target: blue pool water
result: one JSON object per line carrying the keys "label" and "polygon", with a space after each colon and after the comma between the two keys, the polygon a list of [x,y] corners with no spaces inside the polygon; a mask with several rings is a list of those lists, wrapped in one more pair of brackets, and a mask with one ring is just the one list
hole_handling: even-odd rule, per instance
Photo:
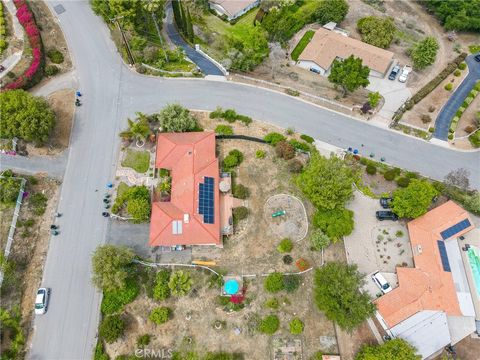
{"label": "blue pool water", "polygon": [[237,281],[233,279],[232,279],[225,281],[224,287],[225,293],[229,295],[233,295],[237,293],[239,289],[239,285]]}
{"label": "blue pool water", "polygon": [[472,247],[468,250],[468,255],[469,261],[473,276],[477,293],[480,298],[480,253],[478,248]]}

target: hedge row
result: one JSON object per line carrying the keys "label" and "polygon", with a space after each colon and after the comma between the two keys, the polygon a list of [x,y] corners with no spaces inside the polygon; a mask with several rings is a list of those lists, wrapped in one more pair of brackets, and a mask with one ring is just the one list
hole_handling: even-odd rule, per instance
{"label": "hedge row", "polygon": [[0,2],[0,54],[8,47],[8,43],[5,41],[6,33],[7,35],[7,30],[5,22],[4,11],[4,7],[2,2]]}
{"label": "hedge row", "polygon": [[457,111],[451,122],[450,126],[449,131],[451,134],[455,133],[458,123],[459,119],[460,119],[464,112],[479,93],[480,91],[480,81],[477,81],[477,82],[464,101]]}
{"label": "hedge row", "polygon": [[36,24],[35,19],[25,0],[14,0],[14,4],[17,9],[16,15],[20,23],[24,29],[27,35],[30,46],[32,50],[33,59],[26,71],[11,83],[6,86],[6,89],[16,89],[23,88],[25,89],[31,87],[40,81],[42,77],[44,59],[44,55],[42,47],[42,42],[39,29]]}
{"label": "hedge row", "polygon": [[421,101],[424,98],[431,92],[456,69],[465,59],[467,55],[466,53],[462,53],[445,67],[439,74],[423,87],[397,111],[393,117],[393,121],[397,122],[400,120],[406,110],[412,109],[414,105]]}

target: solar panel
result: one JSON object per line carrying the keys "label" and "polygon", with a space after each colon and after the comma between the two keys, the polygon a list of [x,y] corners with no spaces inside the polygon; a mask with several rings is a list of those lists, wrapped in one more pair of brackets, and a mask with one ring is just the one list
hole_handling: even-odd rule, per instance
{"label": "solar panel", "polygon": [[468,219],[464,219],[458,223],[448,228],[440,233],[441,237],[445,240],[452,237],[453,236],[463,230],[471,226],[470,222]]}
{"label": "solar panel", "polygon": [[204,183],[199,183],[199,203],[198,210],[199,214],[203,215],[204,223],[213,224],[214,222],[214,178],[210,177],[205,177]]}
{"label": "solar panel", "polygon": [[451,269],[449,263],[448,256],[446,250],[445,244],[443,241],[439,240],[437,242],[440,254],[443,270],[447,272],[451,272]]}

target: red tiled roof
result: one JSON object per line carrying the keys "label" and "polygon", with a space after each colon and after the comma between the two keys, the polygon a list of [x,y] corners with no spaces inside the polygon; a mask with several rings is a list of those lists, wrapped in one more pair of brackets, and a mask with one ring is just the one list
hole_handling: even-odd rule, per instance
{"label": "red tiled roof", "polygon": [[[167,202],[153,202],[152,208],[149,246],[190,245],[209,244],[220,245],[219,196],[218,188],[219,174],[219,167],[218,160],[215,155],[215,132],[191,132],[189,133],[163,133],[159,135],[157,142],[156,167],[170,170],[172,180],[171,191],[171,200]],[[203,215],[198,213],[199,184],[204,182],[204,177],[214,177],[214,224],[207,224],[203,222]],[[182,234],[174,234],[172,221],[180,221],[182,225]],[[188,214],[188,222],[184,222],[184,214]]]}
{"label": "red tiled roof", "polygon": [[[378,311],[388,325],[392,327],[420,311],[425,310],[433,310],[444,311],[447,315],[462,316],[451,272],[444,271],[441,261],[437,241],[442,239],[440,232],[468,218],[471,224],[473,224],[467,212],[452,201],[448,202],[430,211],[424,215],[408,223],[408,227],[412,249],[414,257],[415,268],[397,268],[397,273],[399,286],[375,301]],[[473,229],[474,225],[470,226],[454,235],[457,237]]]}

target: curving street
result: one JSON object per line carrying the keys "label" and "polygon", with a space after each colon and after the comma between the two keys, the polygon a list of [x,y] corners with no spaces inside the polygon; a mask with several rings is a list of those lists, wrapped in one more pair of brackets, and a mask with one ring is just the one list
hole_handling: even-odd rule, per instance
{"label": "curving street", "polygon": [[[362,122],[279,93],[234,83],[189,79],[168,79],[143,76],[135,73],[122,63],[105,24],[93,14],[87,1],[66,1],[61,3],[67,11],[57,16],[67,40],[74,63],[84,105],[76,111],[74,124],[58,209],[64,215],[59,219],[60,235],[51,240],[44,271],[43,285],[53,288],[48,315],[35,318],[33,343],[28,355],[30,359],[91,359],[96,339],[101,294],[91,285],[90,260],[94,248],[105,242],[109,222],[102,217],[102,198],[106,183],[114,176],[116,158],[120,144],[118,133],[125,125],[127,117],[134,116],[136,111],[149,112],[157,111],[169,102],[178,102],[189,108],[212,110],[217,106],[234,108],[240,113],[284,127],[293,127],[298,131],[343,148],[356,147],[366,154],[375,153],[376,158],[385,157],[387,162],[441,180],[450,170],[464,167],[471,171],[471,184],[480,188],[480,160],[478,152],[458,152]],[[52,8],[61,2],[50,1],[48,5]]]}

